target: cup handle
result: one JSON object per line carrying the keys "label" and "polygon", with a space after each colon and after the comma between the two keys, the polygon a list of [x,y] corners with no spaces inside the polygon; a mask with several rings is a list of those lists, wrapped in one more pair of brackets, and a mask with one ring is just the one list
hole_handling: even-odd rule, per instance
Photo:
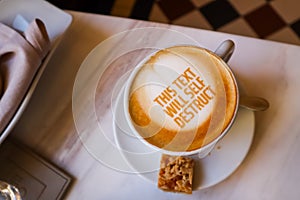
{"label": "cup handle", "polygon": [[232,55],[234,51],[235,45],[233,41],[231,40],[227,40],[223,41],[215,51],[214,53],[224,60],[226,62],[228,62]]}

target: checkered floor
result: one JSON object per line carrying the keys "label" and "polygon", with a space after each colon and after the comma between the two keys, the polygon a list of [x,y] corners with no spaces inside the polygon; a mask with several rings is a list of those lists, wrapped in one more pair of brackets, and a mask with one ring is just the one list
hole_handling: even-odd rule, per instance
{"label": "checkered floor", "polygon": [[56,0],[47,0],[62,9],[73,10],[103,14],[152,21],[180,25],[218,31],[259,38],[293,44],[300,45],[300,0],[227,0],[229,1],[221,0],[70,0],[66,1]]}

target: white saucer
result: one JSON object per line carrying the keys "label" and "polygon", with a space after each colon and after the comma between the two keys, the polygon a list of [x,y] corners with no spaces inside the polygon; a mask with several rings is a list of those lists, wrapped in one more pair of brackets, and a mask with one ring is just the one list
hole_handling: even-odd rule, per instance
{"label": "white saucer", "polygon": [[[218,143],[210,154],[203,159],[199,159],[196,155],[192,157],[195,159],[196,163],[194,170],[193,189],[196,190],[203,189],[214,185],[222,181],[232,174],[242,162],[246,156],[251,145],[254,133],[255,123],[254,112],[240,108],[235,122],[230,130],[224,138]],[[123,100],[124,94],[124,89],[123,87],[117,99],[115,108],[114,131],[116,142],[120,150],[120,152],[133,170],[133,171],[156,185],[157,181],[157,177],[160,163],[161,153],[154,150],[147,146],[132,134],[127,124],[124,114]]]}

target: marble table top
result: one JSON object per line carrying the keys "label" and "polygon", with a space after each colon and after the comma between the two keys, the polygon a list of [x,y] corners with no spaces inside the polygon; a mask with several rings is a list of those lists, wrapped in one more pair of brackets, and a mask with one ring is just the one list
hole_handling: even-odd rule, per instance
{"label": "marble table top", "polygon": [[[300,47],[292,45],[211,31],[100,15],[68,11],[73,17],[73,21],[68,31],[53,55],[37,87],[27,108],[12,132],[11,136],[19,140],[70,174],[75,179],[72,187],[66,195],[66,199],[250,199],[298,199],[300,195],[300,174],[298,170],[300,163],[300,139],[299,134],[300,126],[299,119],[300,115],[299,92],[300,80],[298,76],[300,72],[299,62],[300,54]],[[194,190],[192,195],[169,193],[159,190],[156,185],[135,173],[127,166],[121,167],[116,150],[112,119],[114,119],[114,106],[121,87],[124,83],[130,70],[145,55],[155,48],[159,48],[179,43],[192,43],[213,50],[225,39],[232,39],[236,45],[235,51],[229,63],[244,89],[248,95],[259,96],[269,99],[270,107],[267,111],[255,113],[255,131],[251,146],[245,158],[231,175],[219,183],[207,188],[199,190]],[[89,54],[94,59],[86,59]],[[103,137],[108,141],[103,143]]]}

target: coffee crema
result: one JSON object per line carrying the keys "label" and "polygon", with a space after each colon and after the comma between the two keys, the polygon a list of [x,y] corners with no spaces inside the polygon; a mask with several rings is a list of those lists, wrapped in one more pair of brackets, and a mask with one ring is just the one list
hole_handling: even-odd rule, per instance
{"label": "coffee crema", "polygon": [[236,110],[237,98],[237,90],[235,81],[231,72],[224,61],[208,50],[199,47],[191,46],[175,46],[158,51],[153,54],[150,58],[143,62],[131,83],[129,91],[129,113],[134,126],[137,132],[149,143],[155,146],[166,150],[179,152],[192,151],[200,148],[208,144],[221,135],[230,123]]}

